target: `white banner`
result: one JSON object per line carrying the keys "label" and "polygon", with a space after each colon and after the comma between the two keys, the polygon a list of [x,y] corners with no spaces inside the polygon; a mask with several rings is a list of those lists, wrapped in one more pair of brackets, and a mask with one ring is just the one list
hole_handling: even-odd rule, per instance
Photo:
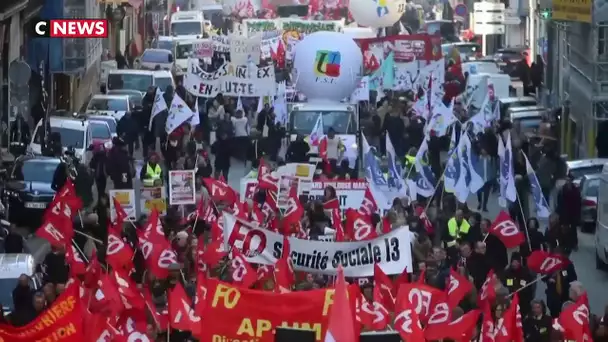
{"label": "white banner", "polygon": [[267,39],[263,39],[261,42],[260,51],[261,55],[261,59],[265,59],[270,58],[272,57],[271,50],[275,52],[276,52],[280,39],[281,41],[281,36],[278,36],[273,38]]}
{"label": "white banner", "polygon": [[[324,189],[329,186],[333,187],[336,191],[337,197],[339,201],[340,209],[343,211],[349,208],[359,208],[364,199],[366,190],[368,185],[365,180],[340,180],[336,181],[313,181],[308,194],[310,202],[322,200],[324,196]],[[257,179],[251,178],[242,178],[239,191],[242,202],[253,194],[257,185]],[[383,198],[374,198],[378,206],[381,215],[385,215],[390,210],[392,202],[387,201]],[[301,191],[306,193],[306,190]]]}
{"label": "white banner", "polygon": [[[412,272],[411,245],[411,235],[408,227],[403,226],[373,240],[357,242],[331,242],[300,239],[289,237],[290,255],[295,270],[299,271],[333,275],[337,274],[338,267],[342,265],[345,277],[363,277],[374,276],[374,264],[378,264],[386,274],[401,274],[406,267],[408,272]],[[223,213],[225,246],[232,246],[240,250],[249,262],[267,265],[274,265],[281,256],[283,248],[283,235],[261,228],[256,228],[228,213]]]}
{"label": "white banner", "polygon": [[250,38],[245,36],[231,35],[230,38],[230,57],[231,63],[238,65],[248,65],[251,63],[257,64],[259,62],[260,58],[261,36],[259,35]]}
{"label": "white banner", "polygon": [[274,66],[270,66],[259,68],[254,66],[234,65],[230,63],[226,63],[220,67],[217,71],[211,73],[203,71],[200,67],[197,59],[189,59],[186,73],[184,76],[184,87],[193,95],[200,97],[214,97],[221,92],[224,96],[245,97],[274,96],[276,93],[276,83],[275,79]]}
{"label": "white banner", "polygon": [[360,101],[369,101],[370,97],[369,98],[370,93],[369,84],[369,76],[364,76],[360,81],[357,88],[354,90],[352,94],[350,99],[352,103],[356,104]]}

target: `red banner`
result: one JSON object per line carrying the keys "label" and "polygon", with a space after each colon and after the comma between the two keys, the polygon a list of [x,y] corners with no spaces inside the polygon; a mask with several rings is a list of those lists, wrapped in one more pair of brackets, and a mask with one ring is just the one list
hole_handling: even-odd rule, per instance
{"label": "red banner", "polygon": [[[274,342],[274,328],[281,327],[308,329],[315,331],[317,341],[321,341],[326,331],[329,315],[329,311],[333,303],[334,289],[328,289],[286,293],[280,294],[271,292],[243,289],[210,278],[207,290],[207,309],[201,323],[203,325],[201,341],[243,341]],[[354,300],[356,296],[354,294],[350,297]]]}
{"label": "red banner", "polygon": [[394,54],[394,62],[399,63],[410,62],[416,60],[429,62],[438,60],[442,58],[441,49],[441,38],[438,36],[433,36],[425,34],[416,34],[412,35],[403,35],[375,38],[355,39],[360,47],[364,56],[371,54],[375,55],[380,52],[383,52],[383,55],[375,56],[378,61],[383,61],[392,51]]}
{"label": "red banner", "polygon": [[82,321],[83,317],[81,303],[79,296],[79,286],[73,285],[68,287],[62,295],[56,299],[52,306],[45,311],[35,320],[29,324],[23,327],[15,327],[4,324],[0,324],[0,342],[33,342],[37,341],[76,342],[80,342],[84,341]]}

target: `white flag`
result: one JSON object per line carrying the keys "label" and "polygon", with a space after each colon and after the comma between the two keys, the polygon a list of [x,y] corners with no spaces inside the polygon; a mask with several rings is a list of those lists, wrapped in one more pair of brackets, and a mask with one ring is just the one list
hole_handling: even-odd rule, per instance
{"label": "white flag", "polygon": [[179,95],[175,94],[170,106],[168,117],[166,123],[166,130],[167,134],[171,133],[178,127],[185,122],[191,119],[193,112],[185,102]]}
{"label": "white flag", "polygon": [[150,131],[152,128],[152,124],[154,117],[163,111],[168,109],[165,101],[159,88],[157,87],[155,92],[155,96],[152,110],[148,127]]}
{"label": "white flag", "polygon": [[193,115],[189,122],[192,127],[194,127],[200,124],[199,108],[198,99],[197,97],[194,98],[195,102],[195,106],[193,111]]}

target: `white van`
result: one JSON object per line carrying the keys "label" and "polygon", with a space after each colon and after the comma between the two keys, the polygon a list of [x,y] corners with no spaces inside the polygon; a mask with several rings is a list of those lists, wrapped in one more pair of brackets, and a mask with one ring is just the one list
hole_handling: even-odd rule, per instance
{"label": "white van", "polygon": [[111,70],[108,75],[107,90],[135,90],[140,91],[142,95],[146,93],[149,87],[155,86],[154,71],[144,70],[118,69],[116,70]]}
{"label": "white van", "polygon": [[0,303],[3,307],[5,315],[11,312],[14,310],[12,295],[13,289],[17,286],[19,278],[23,273],[31,278],[30,287],[33,291],[40,289],[42,286],[41,280],[38,274],[36,274],[36,263],[34,257],[30,254],[0,254],[0,286],[2,287],[4,295],[0,296]]}
{"label": "white van", "polygon": [[171,72],[167,71],[154,71],[154,82],[155,86],[159,88],[162,92],[164,92],[168,86],[172,86],[174,90],[175,88],[175,83]]}
{"label": "white van", "polygon": [[199,38],[204,38],[205,26],[205,20],[202,11],[179,11],[171,14],[171,35],[175,37],[194,39]]}
{"label": "white van", "polygon": [[[69,145],[75,149],[76,155],[84,165],[88,165],[91,158],[91,152],[89,148],[93,142],[93,135],[88,121],[83,119],[52,116],[48,120],[50,128],[49,134],[58,133],[61,135],[61,142],[64,152]],[[44,131],[42,127],[43,120],[40,120],[37,125],[32,136],[32,140],[28,147],[28,152],[38,155],[42,154],[41,149],[41,145],[44,135]]]}

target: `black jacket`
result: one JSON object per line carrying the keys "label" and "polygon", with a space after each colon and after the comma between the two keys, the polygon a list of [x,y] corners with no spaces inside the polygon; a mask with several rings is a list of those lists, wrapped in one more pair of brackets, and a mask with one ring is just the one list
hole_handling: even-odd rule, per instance
{"label": "black jacket", "polygon": [[[522,266],[517,270],[510,267],[504,271],[504,274],[502,278],[502,283],[506,286],[510,293],[514,293],[518,291],[533,281],[535,278],[527,268]],[[519,292],[520,302],[524,305],[529,306],[529,302],[534,299],[534,294],[535,286],[529,286]]]}
{"label": "black jacket", "polygon": [[138,136],[139,129],[138,128],[138,124],[130,113],[126,114],[118,121],[116,131],[117,129],[117,134],[124,142],[128,143],[132,143],[137,140]]}
{"label": "black jacket", "polygon": [[57,254],[50,252],[45,258],[43,262],[44,278],[45,283],[49,282],[55,284],[61,283],[65,284],[68,280],[69,276],[69,268],[66,262],[65,254]]}
{"label": "black jacket", "polygon": [[544,315],[539,318],[537,318],[530,316],[526,316],[523,322],[523,326],[524,338],[526,342],[551,342],[552,323],[552,319],[549,315]]}
{"label": "black jacket", "polygon": [[310,150],[310,146],[306,141],[302,140],[297,140],[291,143],[290,143],[287,149],[286,154],[286,161],[296,163],[304,163],[308,162],[308,154]]}
{"label": "black jacket", "polygon": [[53,190],[58,191],[64,186],[67,180],[67,168],[65,163],[61,162],[57,167],[55,170],[51,187]]}
{"label": "black jacket", "polygon": [[485,281],[488,273],[490,271],[491,267],[487,256],[473,252],[471,256],[466,260],[466,268],[470,274],[473,278],[476,289],[479,290]]}
{"label": "black jacket", "polygon": [[216,169],[221,168],[228,168],[230,165],[230,147],[227,141],[223,140],[216,140],[211,147],[211,153],[215,155],[215,159],[214,164]]}
{"label": "black jacket", "polygon": [[[120,189],[124,189],[131,188],[127,186],[132,185],[132,179],[133,175],[129,156],[127,152],[116,146],[111,149],[108,155],[107,171],[115,186],[118,184],[125,187],[121,187]],[[123,179],[123,175],[126,177],[126,183]]]}

